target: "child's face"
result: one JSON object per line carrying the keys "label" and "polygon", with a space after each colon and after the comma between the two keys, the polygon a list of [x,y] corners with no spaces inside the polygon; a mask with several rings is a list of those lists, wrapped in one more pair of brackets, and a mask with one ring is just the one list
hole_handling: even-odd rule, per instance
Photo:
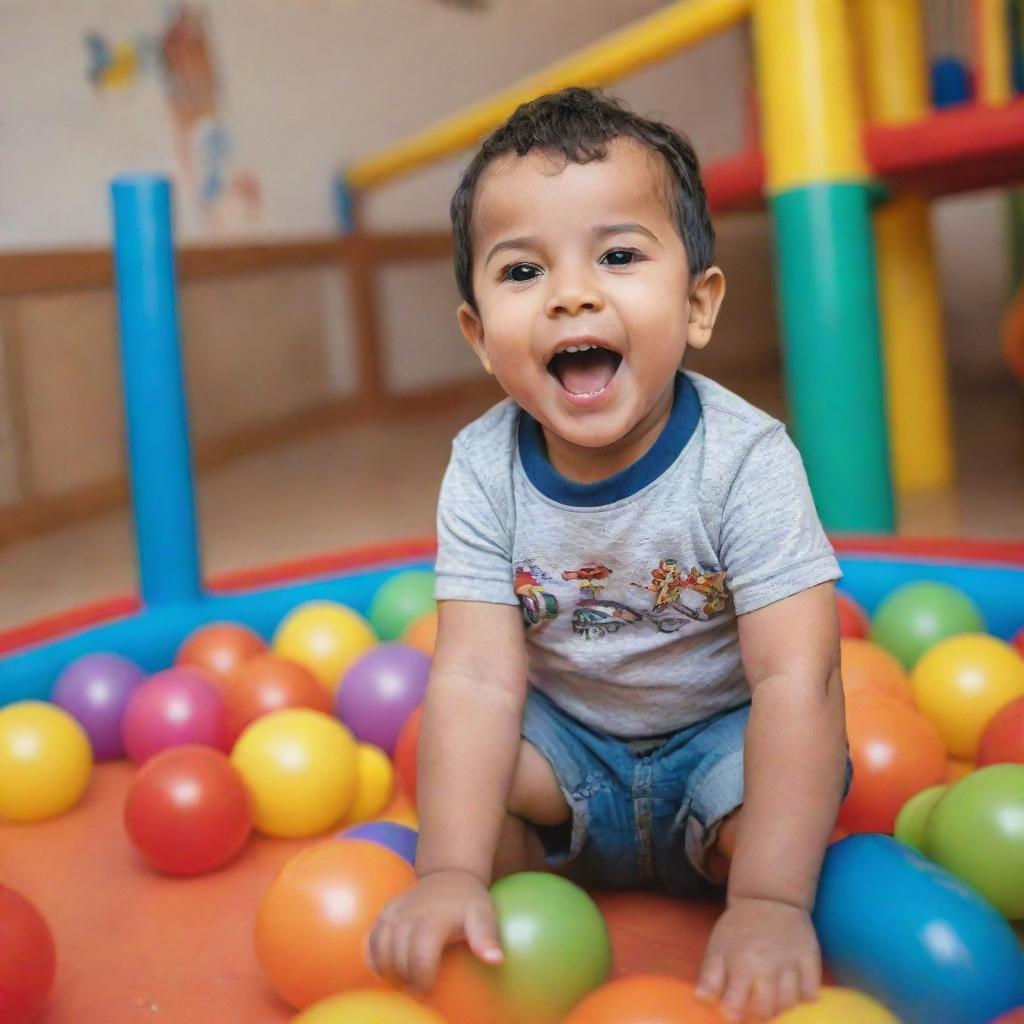
{"label": "child's face", "polygon": [[[671,214],[661,159],[631,139],[612,139],[605,160],[562,166],[547,153],[534,150],[523,157],[503,156],[488,167],[478,184],[473,213],[473,285],[478,309],[463,304],[459,311],[460,327],[488,371],[494,374],[508,395],[552,433],[570,445],[607,450],[656,419],[659,431],[671,406],[674,378],[687,344],[702,348],[709,340],[724,290],[724,278],[716,267],[691,282],[686,252]],[[596,345],[596,349],[572,354],[565,348]]]}

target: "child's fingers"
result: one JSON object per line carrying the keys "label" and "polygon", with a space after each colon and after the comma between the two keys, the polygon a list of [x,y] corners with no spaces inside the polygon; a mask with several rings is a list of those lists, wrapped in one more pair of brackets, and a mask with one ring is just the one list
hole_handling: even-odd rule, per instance
{"label": "child's fingers", "polygon": [[475,955],[484,962],[492,965],[502,962],[503,956],[494,908],[489,901],[472,904],[466,911],[465,930],[466,941]]}
{"label": "child's fingers", "polygon": [[441,925],[424,923],[412,935],[409,953],[409,983],[419,991],[426,992],[432,988],[436,979],[440,955],[450,936],[450,930]]}
{"label": "child's fingers", "polygon": [[757,1019],[764,1021],[775,1016],[777,1008],[777,981],[774,974],[762,974],[756,978],[752,987],[750,1002],[750,1007]]}
{"label": "child's fingers", "polygon": [[743,1019],[749,999],[752,981],[752,977],[745,969],[733,967],[728,973],[725,991],[721,1004],[722,1011],[729,1020],[739,1021]]}
{"label": "child's fingers", "polygon": [[810,1002],[817,998],[819,986],[821,981],[821,967],[820,954],[816,953],[804,956],[799,962],[800,990],[800,995],[803,1000]]}
{"label": "child's fingers", "polygon": [[800,1000],[800,983],[798,969],[794,966],[784,969],[778,981],[776,1013],[782,1012],[796,1005]]}
{"label": "child's fingers", "polygon": [[697,997],[710,1002],[720,998],[724,988],[726,976],[725,961],[721,954],[711,953],[705,958],[698,981],[696,991]]}
{"label": "child's fingers", "polygon": [[392,969],[393,961],[391,950],[391,922],[385,918],[380,918],[373,927],[364,946],[364,958],[373,971],[379,975],[383,976]]}
{"label": "child's fingers", "polygon": [[407,918],[398,922],[393,928],[392,949],[394,972],[403,984],[409,984],[411,979],[410,960],[410,953],[414,932],[414,924]]}

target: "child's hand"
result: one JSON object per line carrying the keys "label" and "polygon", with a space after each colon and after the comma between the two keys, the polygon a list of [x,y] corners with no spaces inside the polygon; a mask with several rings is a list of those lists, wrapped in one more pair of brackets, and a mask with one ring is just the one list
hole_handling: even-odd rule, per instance
{"label": "child's hand", "polygon": [[721,1000],[722,1010],[730,1020],[742,1020],[748,1011],[756,1019],[768,1019],[803,1000],[812,1000],[816,997],[821,977],[820,949],[809,914],[801,907],[770,899],[740,898],[733,901],[718,921],[709,940],[697,988],[698,997]]}
{"label": "child's hand", "polygon": [[413,888],[390,903],[381,914],[370,933],[367,950],[369,965],[379,974],[396,976],[402,983],[427,992],[434,984],[441,954],[446,946],[464,939],[477,957],[489,964],[501,963],[502,958],[495,911],[488,889],[478,877],[468,871],[446,870],[427,875]]}

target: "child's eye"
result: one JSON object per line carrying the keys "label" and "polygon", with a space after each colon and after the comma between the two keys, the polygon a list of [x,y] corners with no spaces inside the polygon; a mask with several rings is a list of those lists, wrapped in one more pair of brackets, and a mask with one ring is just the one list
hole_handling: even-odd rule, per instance
{"label": "child's eye", "polygon": [[522,263],[509,264],[502,268],[498,275],[499,281],[503,281],[524,282],[533,279],[541,270],[533,264]]}
{"label": "child's eye", "polygon": [[643,259],[643,255],[639,250],[631,249],[615,249],[606,253],[602,260],[607,261],[607,265],[614,266],[627,266]]}

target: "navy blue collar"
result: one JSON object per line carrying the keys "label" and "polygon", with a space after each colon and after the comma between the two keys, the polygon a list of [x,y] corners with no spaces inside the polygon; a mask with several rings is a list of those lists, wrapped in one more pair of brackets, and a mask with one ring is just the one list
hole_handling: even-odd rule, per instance
{"label": "navy blue collar", "polygon": [[610,477],[591,483],[580,483],[563,477],[551,464],[547,456],[545,439],[540,424],[524,410],[520,410],[518,430],[518,444],[521,461],[528,479],[543,495],[565,506],[594,507],[610,504],[633,495],[657,479],[673,464],[688,442],[699,422],[701,413],[700,399],[692,383],[681,371],[676,376],[672,409],[668,421],[652,447],[636,462]]}

